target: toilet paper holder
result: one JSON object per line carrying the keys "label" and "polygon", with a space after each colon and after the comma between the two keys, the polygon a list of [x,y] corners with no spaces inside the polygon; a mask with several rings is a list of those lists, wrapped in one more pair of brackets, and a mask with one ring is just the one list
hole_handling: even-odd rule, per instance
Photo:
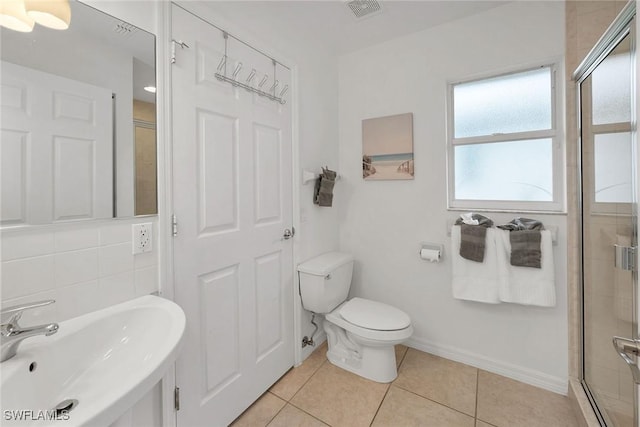
{"label": "toilet paper holder", "polygon": [[422,242],[418,253],[421,259],[428,261],[435,262],[440,262],[442,259],[444,251],[444,245],[435,243]]}

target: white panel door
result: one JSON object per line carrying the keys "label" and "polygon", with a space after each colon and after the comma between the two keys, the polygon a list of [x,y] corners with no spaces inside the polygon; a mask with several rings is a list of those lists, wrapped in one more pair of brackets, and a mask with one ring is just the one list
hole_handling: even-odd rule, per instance
{"label": "white panel door", "polygon": [[2,225],[39,224],[75,219],[108,218],[113,217],[113,119],[112,94],[110,90],[2,61],[1,66],[1,134],[0,155],[2,159],[2,194],[0,220]]}
{"label": "white panel door", "polygon": [[[283,239],[283,230],[292,226],[291,142],[291,113],[289,105],[281,105],[216,79],[215,73],[224,51],[224,39],[220,31],[174,4],[172,30],[174,39],[184,41],[190,48],[179,49],[172,70],[174,173],[174,207],[178,222],[178,235],[174,238],[175,298],[187,315],[185,346],[177,363],[177,382],[181,396],[178,426],[227,426],[293,365],[293,276],[292,241]],[[253,67],[261,80],[267,72],[272,87],[275,67],[268,58],[229,38],[228,68],[232,70],[238,60],[244,63],[244,79]],[[289,71],[278,65],[277,72],[281,87],[288,83]]]}

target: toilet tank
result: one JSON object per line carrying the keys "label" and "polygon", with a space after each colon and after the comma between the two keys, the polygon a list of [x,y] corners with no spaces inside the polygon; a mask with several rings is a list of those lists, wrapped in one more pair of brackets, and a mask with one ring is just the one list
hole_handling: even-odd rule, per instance
{"label": "toilet tank", "polygon": [[329,252],[308,260],[298,265],[301,300],[304,308],[315,313],[328,313],[347,299],[352,277],[354,259],[352,255],[339,252]]}

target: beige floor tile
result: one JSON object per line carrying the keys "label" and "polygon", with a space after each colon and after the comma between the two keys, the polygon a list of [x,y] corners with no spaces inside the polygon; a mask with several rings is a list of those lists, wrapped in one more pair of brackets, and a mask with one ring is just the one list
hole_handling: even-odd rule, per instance
{"label": "beige floor tile", "polygon": [[289,401],[311,377],[320,367],[326,360],[327,345],[326,341],[322,345],[315,350],[299,367],[292,368],[268,390],[284,400]]}
{"label": "beige floor tile", "polygon": [[268,392],[266,392],[255,402],[239,417],[230,425],[234,427],[264,427],[273,419],[284,406],[286,402],[274,395]]}
{"label": "beige floor tile", "polygon": [[490,424],[487,423],[480,420],[476,420],[476,422],[475,427],[495,427]]}
{"label": "beige floor tile", "polygon": [[451,427],[474,427],[474,418],[399,388],[391,386],[374,420],[372,426],[384,427],[384,426],[395,427],[399,426],[408,427],[440,427],[444,426]]}
{"label": "beige floor tile", "polygon": [[466,365],[412,349],[408,349],[400,369],[398,378],[392,383],[396,386],[440,403],[469,415],[475,416],[476,398],[477,369]]}
{"label": "beige floor tile", "polygon": [[324,427],[328,426],[312,416],[289,404],[287,404],[273,420],[268,426],[271,427]]}
{"label": "beige floor tile", "polygon": [[347,426],[351,427],[368,426],[372,421],[389,385],[374,382],[363,378],[337,367],[330,363],[325,363],[320,368],[293,398],[290,403],[328,424],[334,427]]}
{"label": "beige floor tile", "polygon": [[405,356],[408,349],[406,346],[400,344],[395,346],[395,352],[396,364],[398,368],[401,364]]}
{"label": "beige floor tile", "polygon": [[478,410],[477,418],[500,427],[518,426],[523,427],[577,427],[577,422],[568,398],[536,387],[484,371],[480,371],[478,379]]}

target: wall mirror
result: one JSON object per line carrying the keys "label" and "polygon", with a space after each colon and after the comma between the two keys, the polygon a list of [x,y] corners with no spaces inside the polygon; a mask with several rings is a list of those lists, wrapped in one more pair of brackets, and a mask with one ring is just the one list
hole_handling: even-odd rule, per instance
{"label": "wall mirror", "polygon": [[0,225],[8,227],[153,214],[157,213],[155,36],[143,30],[75,0],[71,0],[71,22],[68,30],[54,30],[36,24],[32,32],[20,32],[4,28],[0,29],[1,89],[0,134],[1,184]]}

